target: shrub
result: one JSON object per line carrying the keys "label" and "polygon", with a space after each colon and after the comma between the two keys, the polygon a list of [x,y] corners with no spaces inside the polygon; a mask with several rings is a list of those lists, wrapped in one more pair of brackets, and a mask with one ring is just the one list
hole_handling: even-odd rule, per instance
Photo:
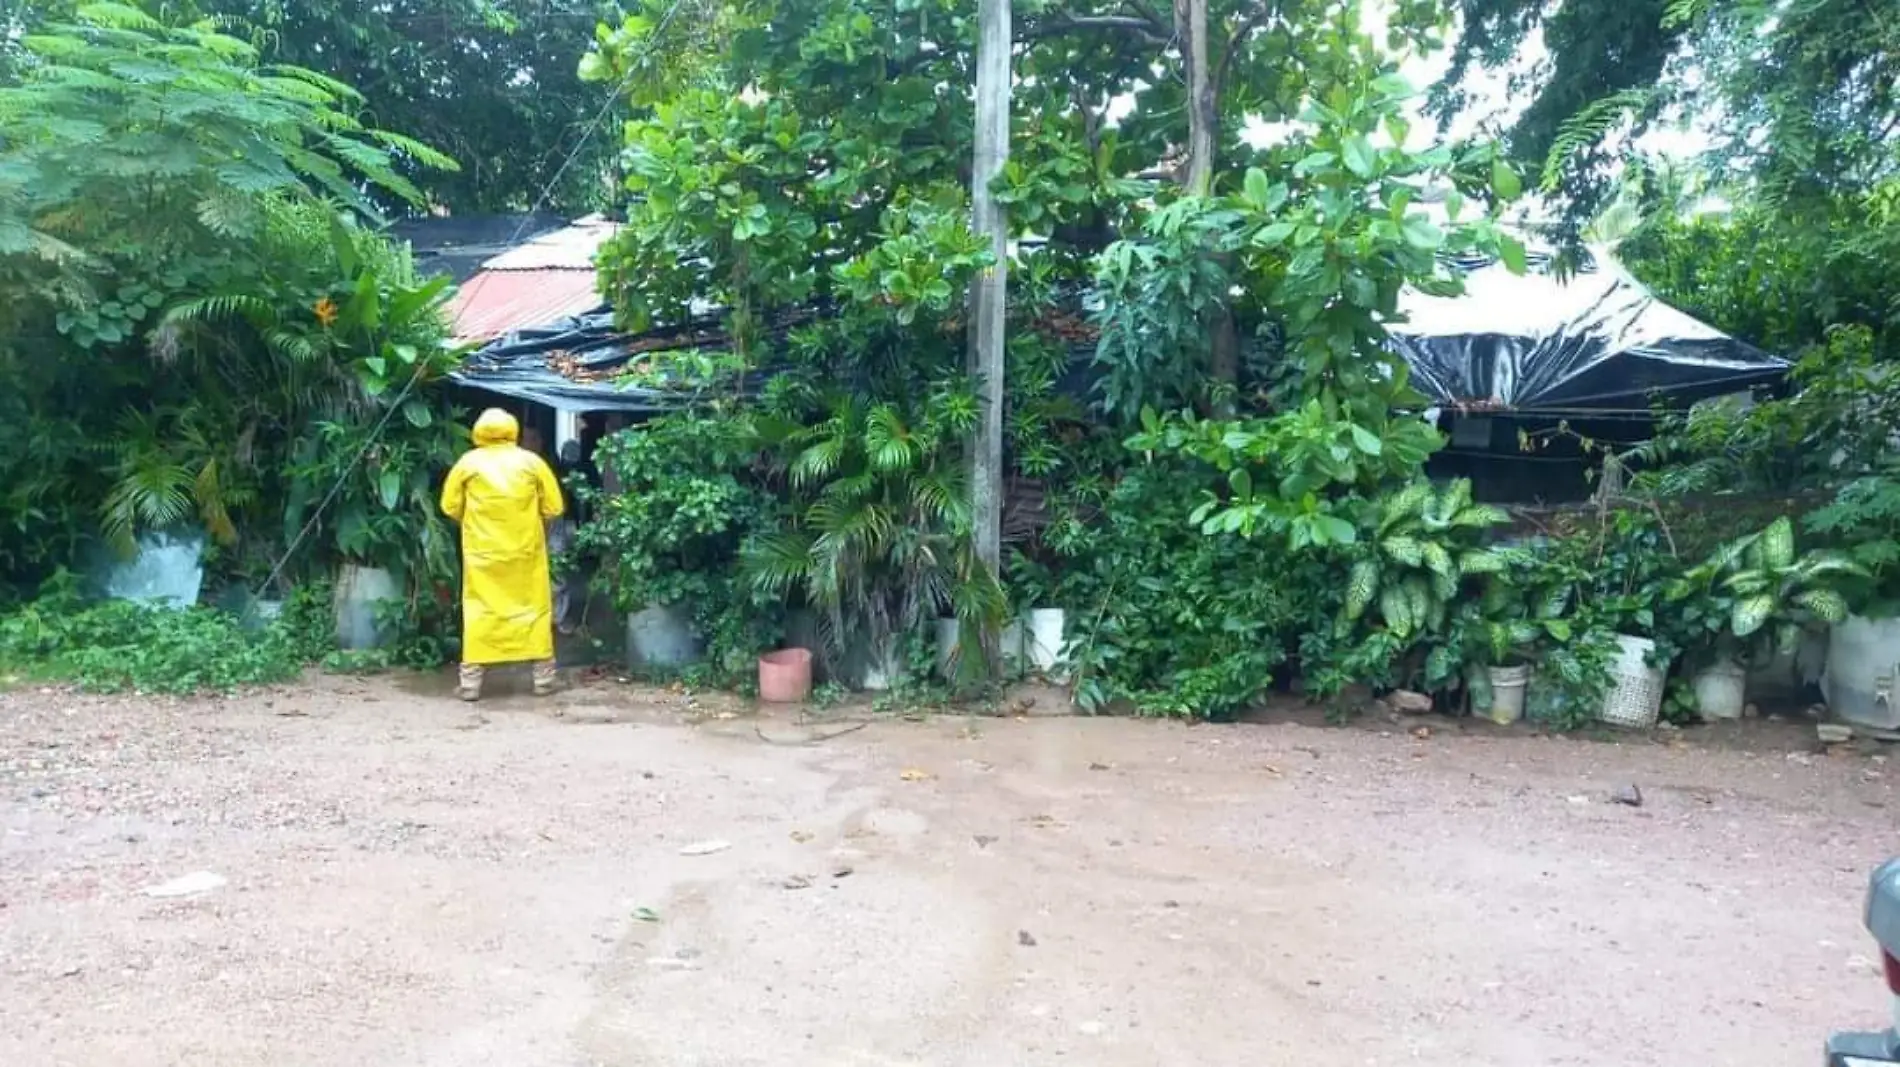
{"label": "shrub", "polygon": [[69,578],[56,581],[37,599],[0,618],[0,664],[34,677],[71,682],[88,691],[182,694],[204,691],[229,691],[242,686],[282,682],[297,676],[306,662],[300,655],[308,646],[284,620],[260,630],[247,629],[234,615],[208,608],[169,609],[119,601],[87,602],[77,595]]}
{"label": "shrub", "polygon": [[1069,615],[1076,702],[1088,711],[1126,704],[1143,714],[1212,718],[1232,716],[1267,692],[1308,633],[1329,629],[1343,594],[1343,565],[1329,567],[1317,553],[1289,553],[1280,539],[1208,536],[1187,519],[1210,480],[1200,467],[1185,463],[1158,463],[1132,471],[1103,496],[1099,519],[1084,526],[1064,527],[1051,545],[1064,559],[1053,594]]}

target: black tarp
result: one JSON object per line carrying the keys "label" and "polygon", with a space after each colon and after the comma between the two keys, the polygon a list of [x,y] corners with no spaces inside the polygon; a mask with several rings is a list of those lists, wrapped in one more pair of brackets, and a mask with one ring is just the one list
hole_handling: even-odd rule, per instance
{"label": "black tarp", "polygon": [[[1458,410],[1541,412],[1648,411],[1658,398],[1674,407],[1780,380],[1790,365],[1664,304],[1612,263],[1561,279],[1539,269],[1515,276],[1496,263],[1467,270],[1465,294],[1445,299],[1408,291],[1400,304],[1409,321],[1392,326],[1389,344],[1409,364],[1412,383],[1433,405]],[[560,409],[650,415],[680,409],[706,396],[689,382],[631,385],[626,375],[654,353],[695,349],[718,351],[730,347],[721,320],[712,314],[679,327],[632,336],[615,329],[608,309],[505,335],[480,348],[452,377],[461,385]],[[1092,393],[1091,344],[1082,343],[1061,391],[1081,398]],[[754,394],[774,373],[763,369],[720,387],[723,396]],[[768,331],[775,338],[823,313],[815,307],[787,316]]]}
{"label": "black tarp", "polygon": [[1390,347],[1409,364],[1412,384],[1435,404],[1453,408],[1535,411],[1647,410],[1658,397],[1673,406],[1778,381],[1790,363],[1729,336],[1660,301],[1620,268],[1606,261],[1564,279],[1536,269],[1517,276],[1495,263],[1466,272],[1466,293],[1446,299],[1409,291],[1400,302],[1408,321],[1391,327]]}
{"label": "black tarp", "polygon": [[[491,341],[469,357],[450,377],[460,385],[565,410],[652,415],[681,409],[706,396],[687,381],[672,387],[632,384],[627,373],[653,353],[698,349],[725,350],[730,345],[721,321],[709,317],[677,327],[633,336],[615,329],[610,311],[604,309],[542,327],[518,330]],[[750,371],[739,381],[721,383],[721,396],[753,396],[772,371]]]}

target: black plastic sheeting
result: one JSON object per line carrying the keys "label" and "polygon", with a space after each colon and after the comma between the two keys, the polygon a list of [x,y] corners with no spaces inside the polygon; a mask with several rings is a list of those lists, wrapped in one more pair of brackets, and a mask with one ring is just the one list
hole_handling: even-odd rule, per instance
{"label": "black plastic sheeting", "polygon": [[[1515,276],[1497,264],[1467,271],[1465,294],[1445,299],[1408,291],[1400,304],[1409,321],[1392,326],[1389,344],[1410,366],[1412,385],[1434,405],[1458,410],[1538,412],[1648,411],[1659,398],[1671,407],[1780,381],[1791,365],[1661,302],[1619,268],[1609,264],[1563,279],[1537,271]],[[718,317],[709,316],[673,329],[631,336],[616,329],[610,312],[604,308],[584,316],[504,335],[475,352],[451,378],[463,386],[564,410],[652,415],[680,410],[707,398],[687,382],[674,389],[626,382],[626,370],[653,352],[729,349],[729,340]],[[1080,397],[1089,393],[1091,346],[1080,345],[1063,390]],[[765,368],[719,390],[721,396],[753,396],[775,373]],[[776,335],[821,313],[810,308],[767,331]]]}
{"label": "black plastic sheeting", "polygon": [[1789,362],[1731,337],[1662,302],[1613,263],[1561,280],[1547,272],[1514,275],[1498,264],[1467,272],[1465,294],[1444,299],[1407,291],[1400,304],[1409,321],[1392,326],[1389,346],[1408,362],[1413,386],[1437,405],[1459,409],[1534,411],[1648,410],[1659,398],[1673,407],[1778,381],[1789,370]]}
{"label": "black plastic sheeting", "polygon": [[[699,320],[677,328],[630,336],[614,328],[611,311],[604,309],[543,327],[519,330],[491,341],[468,358],[450,378],[457,383],[493,394],[529,401],[564,410],[652,415],[680,410],[706,398],[703,392],[685,384],[680,388],[658,388],[626,382],[623,377],[635,361],[651,353],[694,349],[723,350],[730,346],[722,324],[714,319]],[[751,396],[772,376],[771,371],[753,371],[736,384],[721,386],[720,396]]]}

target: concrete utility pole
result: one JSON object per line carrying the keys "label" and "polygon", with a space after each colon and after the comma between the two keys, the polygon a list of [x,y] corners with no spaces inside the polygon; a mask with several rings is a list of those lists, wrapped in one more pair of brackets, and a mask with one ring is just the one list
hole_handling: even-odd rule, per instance
{"label": "concrete utility pole", "polygon": [[1004,500],[1003,435],[1008,226],[1006,208],[992,198],[991,185],[1004,169],[1009,152],[1013,34],[1011,0],[979,0],[979,33],[976,68],[974,155],[972,177],[973,231],[986,239],[996,262],[973,283],[970,302],[969,365],[982,387],[981,415],[972,456],[972,499],[977,555],[994,575],[1000,572],[1001,517]]}

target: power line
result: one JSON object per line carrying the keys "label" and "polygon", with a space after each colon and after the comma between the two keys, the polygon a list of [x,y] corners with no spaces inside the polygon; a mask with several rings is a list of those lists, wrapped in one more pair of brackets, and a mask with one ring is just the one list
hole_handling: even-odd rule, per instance
{"label": "power line", "polygon": [[[521,220],[508,243],[511,248],[518,242],[535,215],[546,203],[559,180],[580,154],[632,80],[651,57],[660,37],[684,0],[673,0],[647,40],[647,45],[628,67],[613,89]],[[298,548],[316,526],[325,510],[334,500],[400,408],[420,382],[427,364],[420,362],[349,462],[345,469],[293,539],[253,595],[254,600],[278,579]],[[486,278],[485,274],[477,279],[476,293]]]}

